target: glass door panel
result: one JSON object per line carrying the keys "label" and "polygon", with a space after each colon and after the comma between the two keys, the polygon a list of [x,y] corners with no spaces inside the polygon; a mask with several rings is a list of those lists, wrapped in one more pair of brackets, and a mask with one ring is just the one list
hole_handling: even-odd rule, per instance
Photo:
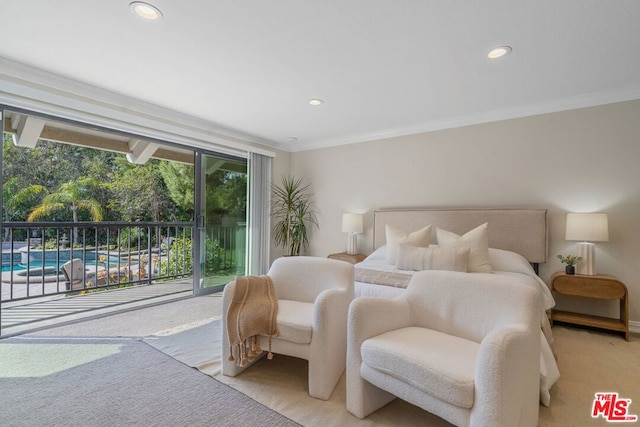
{"label": "glass door panel", "polygon": [[199,195],[198,222],[200,270],[198,276],[196,295],[219,291],[236,276],[246,274],[247,228],[247,159],[201,155],[198,177],[200,184],[195,188]]}

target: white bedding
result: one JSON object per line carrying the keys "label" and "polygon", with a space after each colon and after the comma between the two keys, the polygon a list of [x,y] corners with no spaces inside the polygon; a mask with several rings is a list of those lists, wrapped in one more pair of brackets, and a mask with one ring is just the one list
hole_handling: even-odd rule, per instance
{"label": "white bedding", "polygon": [[[527,260],[517,253],[497,249],[489,248],[489,254],[493,271],[489,273],[468,273],[476,276],[480,280],[491,280],[492,275],[497,275],[513,277],[514,284],[521,284],[533,287],[539,290],[542,297],[543,307],[541,307],[541,355],[540,359],[541,379],[540,399],[542,404],[548,406],[550,402],[550,389],[560,376],[553,350],[553,339],[551,333],[551,329],[546,312],[554,306],[555,302],[549,288],[537,275]],[[366,258],[363,262],[356,264],[356,278],[358,278],[358,271],[362,272],[373,270],[386,273],[402,283],[402,276],[406,276],[407,281],[417,271],[407,270],[398,270],[395,265],[387,263],[386,247],[384,245]],[[391,286],[355,281],[355,297],[367,296],[393,298],[402,293],[407,283]],[[375,278],[370,281],[367,277],[366,281],[375,282]],[[375,275],[368,274],[367,276],[374,277]]]}

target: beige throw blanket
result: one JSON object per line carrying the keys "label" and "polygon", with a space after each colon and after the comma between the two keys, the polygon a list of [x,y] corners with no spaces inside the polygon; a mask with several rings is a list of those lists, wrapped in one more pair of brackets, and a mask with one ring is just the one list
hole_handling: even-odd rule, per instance
{"label": "beige throw blanket", "polygon": [[[237,366],[244,366],[262,352],[259,343],[259,335],[265,335],[269,337],[269,349],[268,358],[272,359],[271,346],[271,337],[279,335],[276,322],[278,307],[274,284],[270,277],[266,275],[262,276],[245,276],[236,278],[236,285],[234,294],[227,313],[227,330],[229,339],[230,351],[229,361],[236,360]],[[234,348],[235,346],[237,359],[234,358]]]}

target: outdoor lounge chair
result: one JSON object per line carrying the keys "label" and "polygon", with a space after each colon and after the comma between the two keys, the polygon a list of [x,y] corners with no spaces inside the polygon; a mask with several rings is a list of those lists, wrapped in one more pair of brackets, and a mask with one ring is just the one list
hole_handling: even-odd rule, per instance
{"label": "outdoor lounge chair", "polygon": [[73,259],[62,265],[61,270],[66,279],[65,286],[66,284],[66,290],[80,290],[85,288],[84,284],[86,283],[86,287],[91,288],[98,286],[103,286],[107,284],[107,277],[96,277],[96,272],[85,268],[84,262],[80,259]]}

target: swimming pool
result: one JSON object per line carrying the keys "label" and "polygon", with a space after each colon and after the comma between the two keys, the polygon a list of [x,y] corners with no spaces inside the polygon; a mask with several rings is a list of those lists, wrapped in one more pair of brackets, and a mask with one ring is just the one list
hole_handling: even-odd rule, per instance
{"label": "swimming pool", "polygon": [[[2,272],[17,271],[21,271],[25,270],[29,268],[27,275],[32,276],[42,275],[43,264],[38,262],[29,263],[29,266],[20,264],[8,265],[2,265]],[[60,270],[55,263],[45,263],[44,265],[45,275],[55,275]]]}
{"label": "swimming pool", "polygon": [[[25,275],[32,276],[42,276],[44,267],[44,276],[53,276],[61,274],[61,267],[65,262],[60,261],[59,263],[53,262],[47,262],[43,263],[39,261],[31,261],[28,265],[21,263],[14,263],[13,266],[3,263],[1,272],[5,272],[14,271],[14,272],[23,271],[28,268],[29,270]],[[119,266],[122,267],[128,263],[128,259],[126,259],[115,257],[110,257],[108,261],[99,261],[97,264],[97,269],[108,269]],[[91,261],[85,262],[85,268],[91,271],[92,270],[96,269],[96,264],[93,260]]]}

